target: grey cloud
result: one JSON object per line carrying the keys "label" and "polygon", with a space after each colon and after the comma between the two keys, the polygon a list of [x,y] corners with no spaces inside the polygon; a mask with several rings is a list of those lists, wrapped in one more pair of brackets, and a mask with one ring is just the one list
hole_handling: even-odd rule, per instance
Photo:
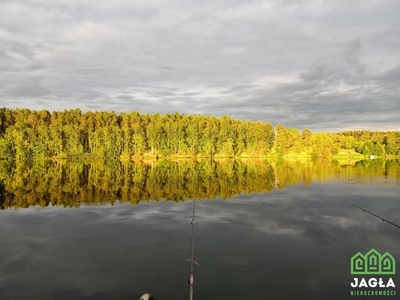
{"label": "grey cloud", "polygon": [[119,95],[115,97],[116,99],[125,100],[131,100],[135,99],[135,97],[131,95]]}
{"label": "grey cloud", "polygon": [[323,80],[326,74],[327,68],[326,66],[322,64],[317,64],[319,65],[314,65],[306,72],[301,75],[301,78],[305,81]]}
{"label": "grey cloud", "polygon": [[[399,21],[395,12],[398,8],[398,3],[375,1],[347,3],[286,2],[234,1],[184,3],[174,2],[132,1],[98,2],[36,0],[38,1],[2,1],[2,19],[0,59],[0,101],[2,106],[19,107],[23,104],[32,109],[59,109],[79,107],[84,110],[94,108],[95,102],[101,102],[101,109],[123,111],[162,112],[201,113],[212,115],[232,114],[236,118],[268,121],[299,128],[306,123],[311,129],[337,129],[346,123],[378,129],[398,127],[398,123],[389,114],[399,99]],[[376,102],[384,103],[383,107],[375,106]],[[367,119],[381,120],[378,124]],[[331,120],[328,126],[323,120]],[[386,117],[374,118],[378,114]]]}
{"label": "grey cloud", "polygon": [[346,63],[352,64],[356,64],[359,63],[359,60],[362,43],[361,45],[361,40],[362,39],[358,38],[350,42],[349,45],[347,45],[343,52],[343,57]]}
{"label": "grey cloud", "polygon": [[388,70],[387,71],[372,75],[371,78],[373,80],[379,81],[380,84],[387,84],[391,85],[392,83],[397,84],[400,82],[400,64],[398,65],[392,69]]}

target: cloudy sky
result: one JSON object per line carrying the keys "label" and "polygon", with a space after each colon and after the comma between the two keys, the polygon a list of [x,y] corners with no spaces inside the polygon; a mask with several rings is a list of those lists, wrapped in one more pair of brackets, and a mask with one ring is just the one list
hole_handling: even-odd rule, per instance
{"label": "cloudy sky", "polygon": [[391,130],[400,128],[400,1],[238,1],[200,0],[194,1],[78,0],[0,0],[0,107],[60,110],[80,107],[83,111],[92,110],[138,111],[144,113],[163,113],[174,112],[222,116],[227,114],[239,119],[269,121],[275,125],[281,123],[288,127],[307,128],[314,130],[372,129]]}

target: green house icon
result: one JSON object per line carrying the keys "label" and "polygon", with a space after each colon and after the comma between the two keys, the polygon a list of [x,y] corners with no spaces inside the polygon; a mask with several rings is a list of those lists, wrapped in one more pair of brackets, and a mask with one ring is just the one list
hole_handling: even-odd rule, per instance
{"label": "green house icon", "polygon": [[391,275],[395,274],[396,268],[396,262],[393,256],[388,252],[387,252],[382,255],[376,250],[372,248],[372,249],[365,254],[359,252],[354,255],[353,256],[350,261],[351,269],[351,274],[356,275]]}
{"label": "green house icon", "polygon": [[390,253],[386,252],[381,257],[381,272],[380,274],[388,275],[395,274],[396,266],[396,262],[394,258]]}
{"label": "green house icon", "polygon": [[366,271],[366,267],[364,255],[360,252],[356,253],[351,259],[351,274],[364,274]]}
{"label": "green house icon", "polygon": [[365,254],[367,269],[366,267],[366,272],[369,274],[380,274],[380,263],[381,257],[380,253],[375,250],[376,249],[371,249],[370,251]]}

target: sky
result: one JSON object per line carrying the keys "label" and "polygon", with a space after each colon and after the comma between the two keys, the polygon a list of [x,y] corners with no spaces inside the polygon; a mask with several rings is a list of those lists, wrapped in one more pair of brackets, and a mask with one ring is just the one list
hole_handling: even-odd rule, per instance
{"label": "sky", "polygon": [[57,110],[79,108],[83,111],[102,110],[121,112],[202,114],[219,116],[228,115],[238,119],[270,122],[274,125],[282,124],[286,127],[308,128],[314,131],[336,131],[354,129],[387,130],[400,130],[400,1],[315,1],[265,1],[205,0],[189,1],[85,0],[0,0],[0,107]]}

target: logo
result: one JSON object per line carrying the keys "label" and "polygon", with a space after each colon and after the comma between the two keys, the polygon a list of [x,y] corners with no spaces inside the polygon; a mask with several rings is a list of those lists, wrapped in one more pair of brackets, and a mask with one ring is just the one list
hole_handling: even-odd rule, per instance
{"label": "logo", "polygon": [[393,256],[388,252],[382,254],[373,248],[363,255],[360,251],[350,258],[350,273],[353,275],[365,275],[360,278],[358,277],[354,278],[350,285],[353,289],[349,291],[351,296],[396,296],[396,286],[392,276],[386,276],[388,275],[396,275],[396,262]]}
{"label": "logo", "polygon": [[394,258],[388,251],[382,255],[374,249],[372,249],[364,255],[360,252],[356,253],[351,259],[351,275],[395,275],[396,269],[396,263]]}

